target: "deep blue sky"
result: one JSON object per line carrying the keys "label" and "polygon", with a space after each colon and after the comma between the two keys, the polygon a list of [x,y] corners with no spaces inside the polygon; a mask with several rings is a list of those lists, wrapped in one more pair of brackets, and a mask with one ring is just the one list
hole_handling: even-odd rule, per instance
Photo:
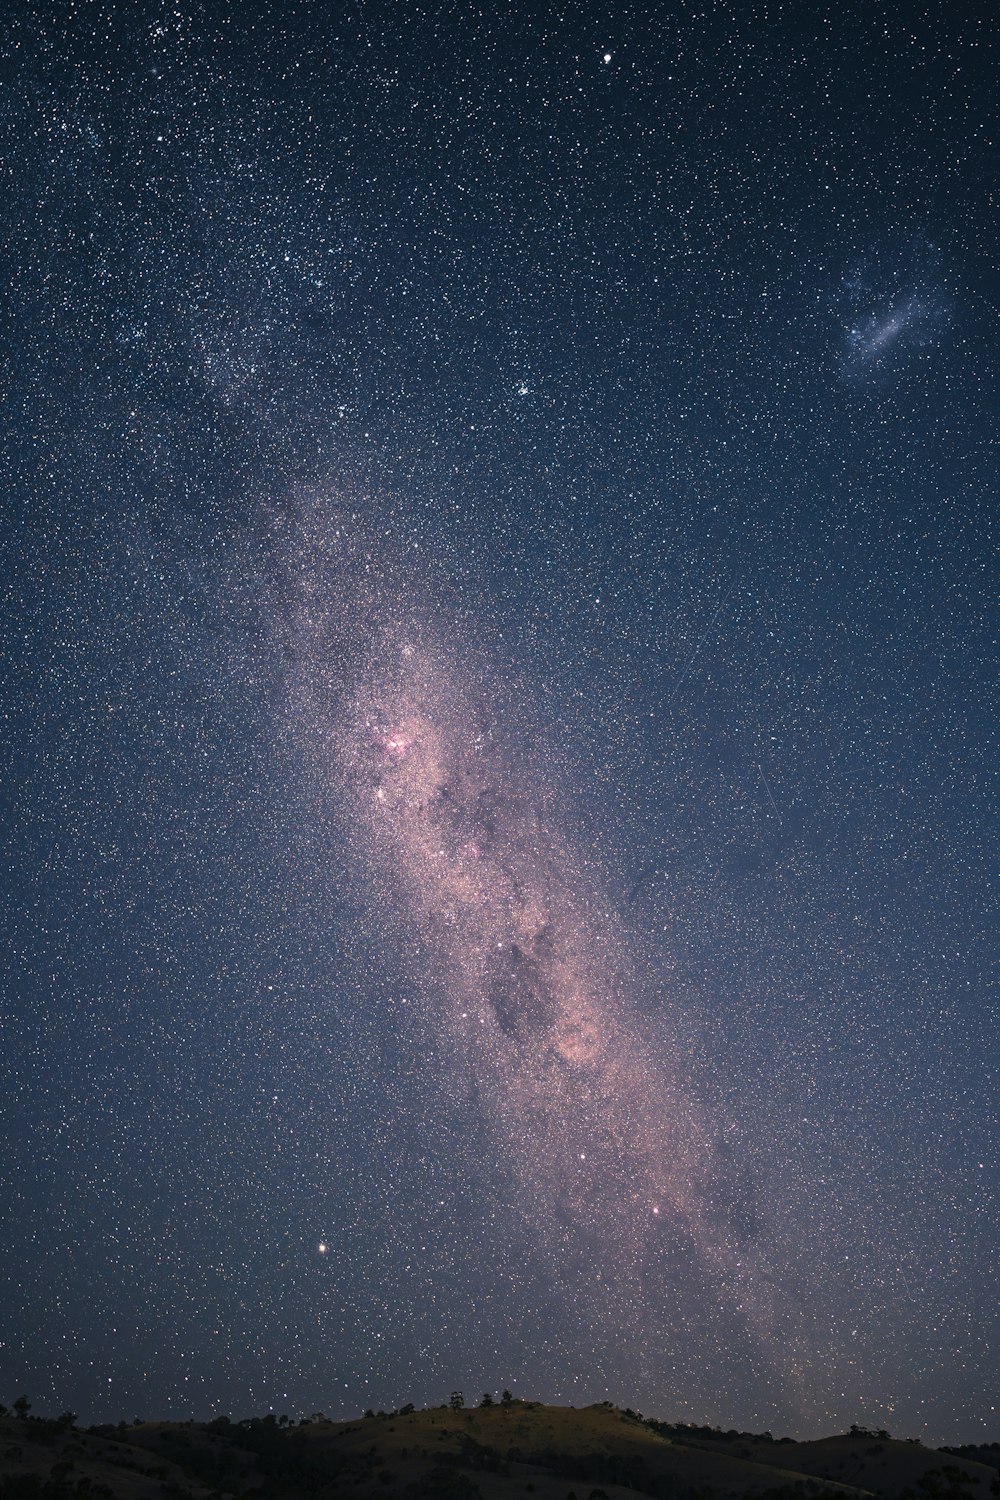
{"label": "deep blue sky", "polygon": [[[5,886],[0,1393],[92,1417],[363,1409],[494,1387],[571,1402],[610,1397],[658,1416],[811,1433],[865,1420],[938,1442],[997,1438],[997,1043],[989,877],[997,380],[995,31],[971,11],[915,7],[313,4],[23,5],[3,21],[4,424]],[[504,1152],[483,1068],[449,1040],[448,1006],[459,1002],[450,910],[409,894],[378,842],[354,836],[344,743],[359,688],[405,703],[442,735],[461,827],[481,838],[485,795],[507,803],[496,867],[568,921],[582,881],[602,910],[597,949],[642,952],[640,982],[605,957],[606,1003],[649,1123],[675,1084],[693,1133],[686,1207],[601,1312],[567,1267],[615,1278],[615,1236],[647,1158],[633,1137],[585,1209],[571,1210],[531,1156],[532,1116],[515,1119],[520,1167]],[[385,630],[426,638],[434,690],[401,684],[376,661]],[[787,1323],[742,1318],[723,1284],[745,1254]],[[486,757],[467,766],[463,726],[488,723]],[[557,984],[529,1022],[540,1051]]]}

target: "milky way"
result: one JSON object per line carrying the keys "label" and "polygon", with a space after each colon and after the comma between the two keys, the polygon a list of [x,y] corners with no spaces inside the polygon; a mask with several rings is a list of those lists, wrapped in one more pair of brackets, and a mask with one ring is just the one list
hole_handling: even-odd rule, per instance
{"label": "milky way", "polygon": [[537,1249],[581,1321],[632,1339],[676,1337],[693,1284],[757,1345],[763,1358],[795,1383],[794,1339],[787,1333],[778,1353],[778,1322],[755,1226],[740,1225],[734,1204],[719,1203],[715,1137],[686,1080],[685,1044],[678,1029],[642,1014],[640,1005],[663,992],[654,948],[646,952],[607,896],[602,871],[549,775],[531,688],[498,653],[444,632],[386,566],[362,561],[352,544],[350,564],[310,561],[296,628],[296,666],[290,678],[291,713],[336,824],[364,872],[377,927],[408,932],[417,987],[432,998],[425,1011],[459,1087],[472,1087],[498,1161],[510,1164],[519,1199],[527,1204]]}

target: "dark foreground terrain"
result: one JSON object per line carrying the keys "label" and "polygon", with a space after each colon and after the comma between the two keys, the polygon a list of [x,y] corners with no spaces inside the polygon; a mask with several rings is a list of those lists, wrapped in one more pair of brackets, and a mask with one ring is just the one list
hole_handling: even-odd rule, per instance
{"label": "dark foreground terrain", "polygon": [[882,1496],[886,1500],[1000,1500],[1000,1447],[938,1451],[864,1430],[808,1442],[654,1422],[603,1403],[578,1410],[507,1399],[497,1404],[380,1413],[345,1422],[329,1422],[319,1414],[299,1424],[271,1416],[236,1422],[221,1417],[207,1424],[152,1422],[79,1429],[69,1413],[54,1421],[24,1413],[0,1417],[0,1500],[305,1500],[422,1500],[523,1500],[641,1500],[843,1500]]}

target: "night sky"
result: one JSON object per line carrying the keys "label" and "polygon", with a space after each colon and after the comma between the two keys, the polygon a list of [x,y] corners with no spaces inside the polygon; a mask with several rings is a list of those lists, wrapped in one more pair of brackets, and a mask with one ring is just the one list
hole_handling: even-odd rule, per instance
{"label": "night sky", "polygon": [[5,974],[0,1001],[0,1396],[96,1420],[386,1408],[490,1390],[578,1404],[607,1398],[664,1418],[812,1435],[864,1421],[937,1443],[1000,1438],[998,1067],[989,853],[998,384],[996,37],[983,6],[674,4],[140,3],[8,5],[2,38],[4,851]]}

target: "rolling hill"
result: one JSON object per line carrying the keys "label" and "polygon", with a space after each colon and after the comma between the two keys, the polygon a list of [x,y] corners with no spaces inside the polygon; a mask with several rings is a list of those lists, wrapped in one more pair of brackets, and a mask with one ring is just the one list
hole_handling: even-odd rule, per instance
{"label": "rolling hill", "polygon": [[249,1500],[515,1500],[602,1500],[874,1500],[993,1500],[1000,1495],[998,1468],[969,1457],[865,1432],[807,1442],[665,1425],[604,1404],[578,1409],[514,1400],[473,1409],[407,1409],[337,1423],[318,1416],[297,1424],[271,1416],[234,1423],[223,1417],[208,1423],[149,1422],[81,1430],[66,1417],[55,1422],[26,1416],[0,1418],[0,1500]]}

